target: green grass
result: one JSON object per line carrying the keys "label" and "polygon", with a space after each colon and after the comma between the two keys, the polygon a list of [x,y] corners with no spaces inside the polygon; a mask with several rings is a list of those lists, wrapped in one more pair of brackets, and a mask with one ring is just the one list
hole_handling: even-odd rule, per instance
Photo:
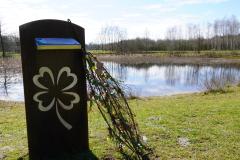
{"label": "green grass", "polygon": [[[162,56],[171,56],[188,57],[201,57],[218,58],[238,58],[236,59],[240,58],[240,50],[222,50],[220,51],[214,50],[210,51],[200,51],[200,53],[199,53],[196,51],[158,51],[139,51],[135,53],[142,54],[148,54]],[[96,55],[109,54],[116,54],[112,51],[108,50],[88,50],[88,52],[90,52]],[[7,52],[6,55],[8,57],[20,57],[20,54],[15,52]],[[0,52],[0,57],[2,57],[2,52]]]}
{"label": "green grass", "polygon": [[[238,58],[236,59],[240,58],[240,50],[223,50],[219,51],[215,50],[210,50],[208,51],[200,51],[199,53],[196,51],[146,51],[138,51],[135,53],[142,54],[148,54],[162,56],[171,56],[188,57],[200,57],[217,58]],[[98,54],[114,54],[114,52],[106,50],[89,50],[89,52],[90,52],[97,55]]]}
{"label": "green grass", "polygon": [[88,50],[88,52],[91,52],[93,54],[113,54],[115,53],[109,50]]}
{"label": "green grass", "polygon": [[[6,52],[6,57],[20,57],[20,53],[14,52]],[[2,52],[0,52],[0,56],[2,59]]]}
{"label": "green grass", "polygon": [[240,58],[240,50],[232,50],[234,51],[228,50],[224,50],[218,51],[215,50],[211,51],[200,51],[199,53],[196,51],[173,51],[169,52],[165,51],[149,51],[150,54],[155,54],[161,56],[171,56],[194,57],[200,57],[217,58]]}
{"label": "green grass", "polygon": [[[236,160],[240,158],[240,87],[228,88],[226,93],[205,93],[187,94],[172,96],[146,98],[148,99],[129,100],[130,104],[135,113],[142,134],[148,138],[147,143],[154,148],[156,154],[162,159],[210,159],[223,160],[227,159]],[[0,102],[0,154],[7,155],[6,159],[16,159],[27,154],[26,130],[24,110],[23,104],[15,103]],[[120,155],[116,151],[114,144],[108,138],[106,130],[106,126],[97,110],[93,109],[89,114],[89,130],[90,146],[93,152],[97,157],[102,158],[112,154],[116,159],[120,159]],[[187,138],[190,144],[184,147],[178,143],[178,138]]]}

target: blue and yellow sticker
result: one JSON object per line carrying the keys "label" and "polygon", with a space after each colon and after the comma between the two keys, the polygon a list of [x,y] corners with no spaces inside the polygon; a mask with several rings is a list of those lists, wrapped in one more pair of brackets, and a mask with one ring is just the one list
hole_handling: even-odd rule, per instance
{"label": "blue and yellow sticker", "polygon": [[72,38],[35,38],[35,42],[37,47],[37,50],[68,50],[81,49],[81,44],[76,40]]}

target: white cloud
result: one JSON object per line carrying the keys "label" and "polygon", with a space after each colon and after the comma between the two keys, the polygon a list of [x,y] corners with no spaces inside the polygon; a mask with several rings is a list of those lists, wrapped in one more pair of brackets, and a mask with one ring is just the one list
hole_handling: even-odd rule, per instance
{"label": "white cloud", "polygon": [[123,17],[130,18],[130,17],[133,18],[139,17],[143,15],[140,13],[126,13],[122,15]]}
{"label": "white cloud", "polygon": [[167,27],[178,25],[183,25],[187,23],[197,23],[204,19],[205,13],[199,13],[196,15],[189,15],[181,8],[185,6],[195,5],[197,8],[197,4],[212,3],[216,4],[225,2],[228,0],[164,0],[160,3],[155,3],[140,1],[134,5],[130,5],[128,0],[117,1],[109,0],[73,0],[69,1],[63,0],[0,0],[0,19],[3,23],[5,32],[10,33],[18,33],[18,26],[25,23],[39,19],[57,19],[66,20],[69,18],[75,23],[85,28],[86,40],[87,43],[94,41],[101,28],[106,24],[110,24],[117,25],[123,28],[126,28],[128,32],[129,38],[133,38],[137,36],[143,36],[146,28],[150,31],[152,38],[164,37],[164,34]]}
{"label": "white cloud", "polygon": [[152,4],[150,5],[146,5],[145,8],[148,9],[161,9],[165,7],[163,4]]}
{"label": "white cloud", "polygon": [[173,12],[177,10],[179,6],[180,5],[176,5],[176,3],[172,3],[172,2],[167,1],[165,2],[160,3],[148,4],[141,7],[141,8],[145,10],[152,11],[157,11],[162,13],[163,12]]}
{"label": "white cloud", "polygon": [[180,5],[191,4],[197,4],[212,3],[219,3],[226,2],[229,0],[170,0],[166,1],[169,3],[182,4]]}
{"label": "white cloud", "polygon": [[145,9],[151,10],[156,9],[163,12],[174,11],[180,7],[185,5],[198,4],[215,3],[221,3],[229,1],[227,0],[165,0],[165,1],[161,3],[149,4],[142,7]]}

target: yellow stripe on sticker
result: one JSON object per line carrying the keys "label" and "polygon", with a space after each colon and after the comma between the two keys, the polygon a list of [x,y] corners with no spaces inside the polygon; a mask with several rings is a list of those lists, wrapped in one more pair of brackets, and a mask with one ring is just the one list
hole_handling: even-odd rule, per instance
{"label": "yellow stripe on sticker", "polygon": [[37,48],[37,50],[70,50],[81,49],[81,45],[38,45]]}

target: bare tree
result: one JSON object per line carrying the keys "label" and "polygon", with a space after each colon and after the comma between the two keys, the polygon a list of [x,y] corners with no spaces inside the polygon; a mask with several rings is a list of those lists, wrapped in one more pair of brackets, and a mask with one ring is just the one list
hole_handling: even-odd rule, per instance
{"label": "bare tree", "polygon": [[201,29],[200,25],[194,25],[195,39],[197,40],[197,44],[196,47],[197,45],[196,49],[198,53],[200,53],[202,46],[202,40],[203,40],[202,36]]}
{"label": "bare tree", "polygon": [[[137,52],[137,51],[164,50],[172,52],[173,51],[186,51],[186,50],[199,52],[203,50],[240,50],[240,21],[234,16],[230,17],[225,17],[221,19],[218,19],[210,23],[206,23],[205,25],[193,24],[189,24],[184,28],[178,26],[174,26],[167,29],[165,39],[153,40],[149,39],[149,33],[148,29],[145,30],[143,38],[137,38],[129,40],[126,40],[126,32],[118,26],[107,26],[103,27],[100,33],[99,44],[103,50],[110,50],[116,52],[123,52],[126,47],[128,51]],[[6,44],[5,47],[6,50]]]}
{"label": "bare tree", "polygon": [[147,27],[144,32],[144,43],[145,47],[144,45],[145,51],[146,52],[147,52],[149,48],[149,35],[150,33]]}
{"label": "bare tree", "polygon": [[239,41],[240,24],[238,20],[237,20],[235,16],[232,16],[229,21],[229,25],[230,39],[230,47],[232,50],[237,49],[238,46],[236,45],[240,42],[236,42]]}
{"label": "bare tree", "polygon": [[2,57],[6,57],[6,51],[5,53],[4,43],[2,29],[2,24],[0,20],[0,37],[1,45],[2,53]]}
{"label": "bare tree", "polygon": [[212,39],[213,35],[212,28],[212,24],[211,23],[207,23],[206,30],[206,37],[207,43],[206,41],[207,45],[206,43],[207,47],[206,49],[209,50],[213,48],[213,44]]}
{"label": "bare tree", "polygon": [[168,50],[171,51],[175,50],[175,43],[177,31],[177,27],[175,25],[174,27],[167,29],[166,38],[167,41],[169,41]]}
{"label": "bare tree", "polygon": [[127,32],[126,29],[123,29],[117,26],[112,26],[106,25],[106,26],[102,28],[100,33],[99,36],[99,42],[100,40],[102,50],[109,50],[118,52],[122,52],[124,50],[123,46],[124,46],[123,40],[125,40],[127,36]]}

